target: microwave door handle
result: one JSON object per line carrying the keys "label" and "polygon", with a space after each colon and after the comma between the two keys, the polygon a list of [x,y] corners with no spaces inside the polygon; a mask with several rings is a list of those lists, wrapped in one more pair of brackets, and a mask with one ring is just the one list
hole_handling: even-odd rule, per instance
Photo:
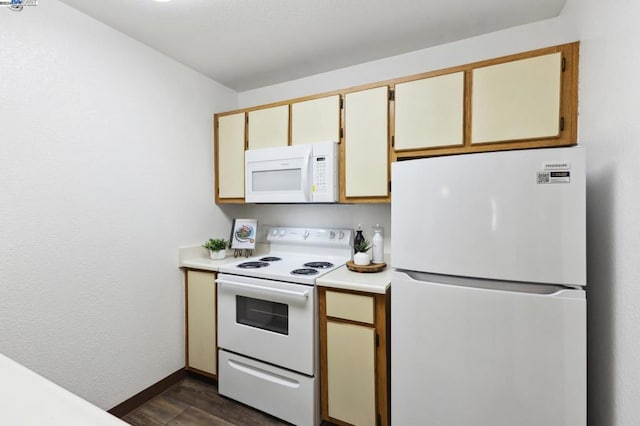
{"label": "microwave door handle", "polygon": [[312,201],[311,187],[310,183],[311,179],[311,170],[310,165],[312,158],[310,150],[306,150],[301,172],[302,174],[302,189],[304,197],[306,202]]}

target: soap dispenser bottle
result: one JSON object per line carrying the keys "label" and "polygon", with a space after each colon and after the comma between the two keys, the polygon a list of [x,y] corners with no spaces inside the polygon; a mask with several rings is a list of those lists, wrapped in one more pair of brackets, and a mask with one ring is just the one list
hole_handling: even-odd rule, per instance
{"label": "soap dispenser bottle", "polygon": [[378,224],[373,228],[372,247],[372,263],[384,263],[384,249],[383,228]]}

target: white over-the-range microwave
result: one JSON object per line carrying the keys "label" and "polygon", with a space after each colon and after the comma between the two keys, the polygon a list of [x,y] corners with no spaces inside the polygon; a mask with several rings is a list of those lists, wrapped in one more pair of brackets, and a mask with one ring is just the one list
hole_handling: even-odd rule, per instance
{"label": "white over-the-range microwave", "polygon": [[338,201],[338,147],[337,142],[323,142],[320,143],[250,150],[245,151],[245,202],[250,203],[333,203]]}

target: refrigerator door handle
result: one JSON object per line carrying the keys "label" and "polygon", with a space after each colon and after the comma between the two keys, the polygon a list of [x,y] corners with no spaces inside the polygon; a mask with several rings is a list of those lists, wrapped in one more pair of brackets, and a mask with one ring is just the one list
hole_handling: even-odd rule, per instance
{"label": "refrigerator door handle", "polygon": [[576,299],[585,300],[585,290],[570,288],[558,285],[514,282],[495,280],[470,278],[408,271],[394,270],[392,277],[392,281],[399,279],[415,282],[417,286],[421,283],[428,283],[434,285],[456,286],[472,288],[481,291],[509,292],[525,294],[530,294],[531,296],[546,297],[562,299]]}

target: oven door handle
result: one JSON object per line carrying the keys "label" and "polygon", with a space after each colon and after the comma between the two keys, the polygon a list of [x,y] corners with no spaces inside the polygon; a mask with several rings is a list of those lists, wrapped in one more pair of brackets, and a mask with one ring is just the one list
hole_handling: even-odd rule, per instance
{"label": "oven door handle", "polygon": [[301,292],[276,288],[266,287],[259,285],[235,282],[217,278],[216,283],[223,286],[260,294],[265,295],[275,295],[286,298],[304,301],[309,298],[309,291],[305,290]]}

